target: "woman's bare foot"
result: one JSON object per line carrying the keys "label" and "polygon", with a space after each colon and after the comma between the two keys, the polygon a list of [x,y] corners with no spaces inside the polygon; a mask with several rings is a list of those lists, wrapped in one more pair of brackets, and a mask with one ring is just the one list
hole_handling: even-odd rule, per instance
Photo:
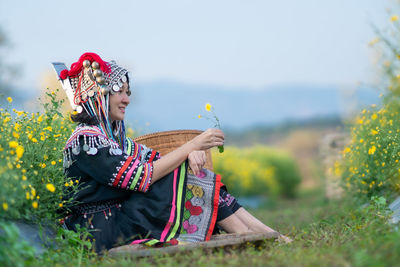
{"label": "woman's bare foot", "polygon": [[290,238],[284,235],[280,234],[277,240],[278,242],[288,244],[294,241]]}

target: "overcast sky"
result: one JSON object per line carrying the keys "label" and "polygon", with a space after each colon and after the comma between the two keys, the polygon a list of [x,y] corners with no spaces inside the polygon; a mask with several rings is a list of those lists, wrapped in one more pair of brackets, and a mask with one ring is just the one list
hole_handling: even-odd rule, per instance
{"label": "overcast sky", "polygon": [[388,0],[200,0],[195,0],[89,1],[0,1],[0,22],[13,45],[7,56],[8,61],[20,63],[23,73],[13,83],[24,88],[37,88],[42,73],[51,70],[50,61],[63,61],[69,66],[83,53],[89,51],[98,53],[106,60],[114,59],[131,70],[136,80],[143,81],[163,79],[196,84],[212,84],[220,86],[248,88],[263,88],[278,84],[321,84],[350,85],[370,79],[372,73],[371,52],[367,44],[374,36],[369,23],[383,26],[389,24],[390,14],[385,10],[395,2]]}

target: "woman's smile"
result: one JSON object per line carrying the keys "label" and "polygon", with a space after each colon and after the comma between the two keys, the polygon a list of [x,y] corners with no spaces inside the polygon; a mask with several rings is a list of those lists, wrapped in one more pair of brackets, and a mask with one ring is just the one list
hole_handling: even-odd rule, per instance
{"label": "woman's smile", "polygon": [[126,108],[129,104],[130,103],[129,94],[130,96],[129,86],[127,82],[125,82],[123,86],[120,90],[121,91],[115,92],[116,93],[110,95],[110,105],[109,116],[111,120],[111,121],[120,120],[124,120],[124,117],[126,112]]}

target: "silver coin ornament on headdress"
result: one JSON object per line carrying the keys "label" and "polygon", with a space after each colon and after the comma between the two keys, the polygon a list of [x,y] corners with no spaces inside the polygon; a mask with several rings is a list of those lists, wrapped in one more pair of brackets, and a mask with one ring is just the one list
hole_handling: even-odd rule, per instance
{"label": "silver coin ornament on headdress", "polygon": [[[88,58],[82,61],[82,67],[79,73],[75,75],[69,75],[65,76],[68,70],[64,63],[52,63],[54,68],[67,95],[72,108],[79,113],[81,113],[85,107],[85,103],[94,98],[105,96],[110,93],[113,94],[120,91],[127,79],[128,71],[124,68],[117,65],[115,61],[105,62],[102,63],[107,65],[107,71],[102,71],[100,63],[96,61],[90,61]],[[74,68],[71,65],[71,70]]]}
{"label": "silver coin ornament on headdress", "polygon": [[[127,76],[129,71],[117,65],[115,61],[105,62],[96,54],[92,53],[85,53],[79,58],[78,62],[72,64],[70,70],[66,67],[64,63],[53,63],[53,66],[56,71],[63,88],[67,95],[72,108],[80,114],[84,110],[89,116],[94,117],[98,120],[98,126],[102,133],[106,135],[108,139],[114,141],[115,146],[111,146],[110,155],[121,155],[122,151],[127,152],[127,146],[124,123],[123,121],[111,121],[109,117],[109,105],[110,95],[120,91],[121,89],[128,80]],[[89,155],[93,155],[97,154],[96,144],[102,140],[89,139],[89,144],[84,143],[81,149]],[[69,153],[80,154],[80,146],[74,146]],[[67,157],[66,162],[70,162]]]}

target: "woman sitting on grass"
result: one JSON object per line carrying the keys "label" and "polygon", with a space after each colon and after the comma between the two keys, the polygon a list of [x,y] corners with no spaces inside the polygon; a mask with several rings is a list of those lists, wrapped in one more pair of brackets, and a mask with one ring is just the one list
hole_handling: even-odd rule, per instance
{"label": "woman sitting on grass", "polygon": [[130,102],[130,82],[127,70],[117,65],[114,61],[106,62],[94,53],[85,53],[72,65],[70,70],[58,68],[59,77],[73,107],[77,112],[72,118],[78,125],[66,144],[64,151],[64,165],[66,176],[79,180],[78,192],[67,191],[66,197],[74,199],[76,204],[69,208],[69,214],[64,221],[64,226],[75,231],[77,225],[88,228],[91,232],[97,253],[119,245],[145,243],[152,245],[167,243],[176,244],[180,241],[193,242],[208,240],[217,226],[229,233],[261,232],[262,233],[275,232],[250,214],[229,194],[221,183],[219,176],[203,167],[206,161],[205,150],[225,144],[223,131],[216,129],[209,129],[175,150],[161,157],[159,153],[133,141],[125,136],[124,120],[126,109]]}

